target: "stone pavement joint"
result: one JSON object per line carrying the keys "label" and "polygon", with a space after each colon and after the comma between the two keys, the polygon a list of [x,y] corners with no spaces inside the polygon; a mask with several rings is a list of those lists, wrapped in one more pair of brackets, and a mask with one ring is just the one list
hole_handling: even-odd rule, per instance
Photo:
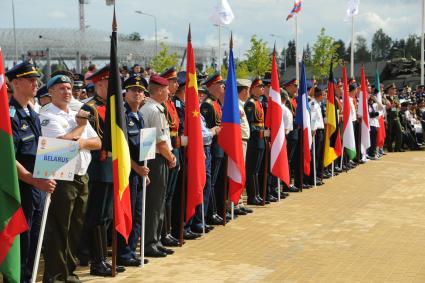
{"label": "stone pavement joint", "polygon": [[425,282],[425,195],[424,176],[425,154],[421,152],[389,153],[381,161],[371,161],[348,172],[327,180],[325,185],[298,193],[293,193],[289,198],[265,208],[257,208],[253,214],[239,217],[225,227],[217,227],[205,237],[194,241],[188,241],[184,247],[175,249],[176,253],[164,259],[153,259],[143,268],[127,268],[126,272],[114,278],[102,278],[89,276],[87,268],[77,270],[81,280],[88,282],[353,282]]}

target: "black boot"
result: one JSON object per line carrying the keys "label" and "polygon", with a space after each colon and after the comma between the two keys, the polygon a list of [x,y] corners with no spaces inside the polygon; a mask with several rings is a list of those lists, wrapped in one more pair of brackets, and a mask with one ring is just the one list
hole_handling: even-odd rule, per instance
{"label": "black boot", "polygon": [[[101,227],[101,231],[102,249],[102,258],[106,266],[108,266],[112,271],[112,264],[108,259],[108,252],[107,245],[108,241],[107,234],[107,229],[106,225],[102,225]],[[125,267],[123,266],[116,265],[116,272],[120,273],[125,271]]]}
{"label": "black boot", "polygon": [[106,265],[103,256],[102,234],[102,230],[101,226],[97,226],[91,230],[92,238],[90,247],[91,257],[90,274],[97,276],[112,276],[112,271],[110,267]]}

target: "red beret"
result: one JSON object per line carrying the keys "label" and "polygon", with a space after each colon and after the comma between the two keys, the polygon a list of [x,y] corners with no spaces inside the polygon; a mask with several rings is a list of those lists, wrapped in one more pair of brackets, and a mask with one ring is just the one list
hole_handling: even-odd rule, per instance
{"label": "red beret", "polygon": [[168,80],[164,78],[157,75],[152,75],[150,78],[149,83],[165,86],[168,86]]}

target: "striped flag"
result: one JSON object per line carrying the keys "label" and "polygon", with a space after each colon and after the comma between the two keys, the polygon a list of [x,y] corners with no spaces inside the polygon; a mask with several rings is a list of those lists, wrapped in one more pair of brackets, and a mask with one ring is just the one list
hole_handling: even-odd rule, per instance
{"label": "striped flag", "polygon": [[[382,111],[379,111],[379,117],[378,122],[379,120],[379,126],[377,136],[377,147],[381,148],[384,146],[386,137],[386,133],[384,115]],[[377,90],[376,98],[377,96],[377,102],[382,105],[382,95],[381,91],[380,80],[378,71],[376,71],[375,82],[375,93]]]}
{"label": "striped flag", "polygon": [[117,27],[114,7],[113,24],[113,29],[111,39],[110,64],[110,74],[108,84],[106,123],[107,127],[106,132],[111,134],[105,134],[105,138],[110,140],[110,144],[106,141],[106,146],[111,147],[112,155],[114,194],[114,216],[115,228],[127,241],[132,228],[132,214],[130,197],[129,178],[131,170],[131,163],[128,143],[127,138],[127,132],[120,76],[117,57]]}
{"label": "striped flag", "polygon": [[342,69],[343,75],[343,148],[347,150],[345,151],[350,159],[354,159],[356,156],[356,149],[354,132],[353,121],[355,117],[352,117],[349,95],[346,68],[345,64]]}
{"label": "striped flag", "polygon": [[226,83],[222,117],[222,128],[218,136],[218,143],[224,150],[228,157],[227,174],[229,178],[229,199],[235,204],[237,204],[239,200],[245,184],[245,165],[243,153],[242,140],[240,121],[240,113],[239,109],[235,67],[233,56],[233,41],[231,35],[230,45],[228,73]]}
{"label": "striped flag", "polygon": [[298,93],[297,99],[296,120],[297,125],[301,126],[303,137],[303,143],[302,147],[303,155],[303,162],[304,174],[310,175],[310,166],[311,156],[310,152],[312,144],[312,140],[311,127],[310,123],[311,121],[310,113],[310,109],[308,101],[307,84],[305,68],[304,62],[301,63],[301,68],[300,87]]}
{"label": "striped flag", "polygon": [[187,194],[186,219],[189,220],[194,215],[196,207],[202,203],[203,195],[203,190],[205,185],[206,179],[205,158],[203,146],[203,142],[201,128],[201,121],[199,103],[195,59],[194,51],[192,47],[191,38],[191,32],[189,26],[187,53],[186,88],[185,127],[184,126],[185,134],[188,138],[187,151]]}
{"label": "striped flag", "polygon": [[291,11],[288,15],[286,19],[286,21],[287,21],[300,12],[302,7],[302,0],[295,0],[293,9]]}
{"label": "striped flag", "polygon": [[271,78],[270,101],[267,119],[271,135],[271,152],[270,163],[271,173],[278,178],[283,181],[286,185],[290,186],[290,178],[286,144],[285,129],[283,119],[283,107],[281,100],[279,82],[276,60],[276,50],[274,49],[273,53]]}
{"label": "striped flag", "polygon": [[361,92],[359,97],[359,101],[358,114],[361,119],[361,154],[365,155],[367,150],[370,146],[370,126],[369,122],[368,99],[368,95],[366,79],[364,68],[362,65],[361,72]]}
{"label": "striped flag", "polygon": [[329,166],[332,162],[340,156],[342,152],[341,143],[341,138],[339,128],[338,118],[337,111],[337,106],[335,103],[335,85],[333,73],[333,66],[331,62],[330,73],[329,72],[328,86],[328,91],[326,105],[326,134],[325,138],[324,161],[324,165],[325,167]]}
{"label": "striped flag", "polygon": [[0,163],[0,273],[2,273],[4,278],[11,282],[20,282],[20,275],[21,271],[20,264],[20,234],[28,229],[27,223],[21,205],[18,179],[13,141],[13,137],[10,119],[7,91],[3,61],[3,54],[0,47],[0,155],[2,159]]}

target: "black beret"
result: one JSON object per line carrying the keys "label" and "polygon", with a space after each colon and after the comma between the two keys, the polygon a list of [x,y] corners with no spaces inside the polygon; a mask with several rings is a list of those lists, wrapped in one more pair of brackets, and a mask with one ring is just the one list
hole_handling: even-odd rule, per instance
{"label": "black beret", "polygon": [[12,69],[5,73],[10,82],[14,79],[21,78],[41,77],[36,67],[29,61],[25,61],[15,66]]}
{"label": "black beret", "polygon": [[123,86],[124,89],[126,89],[134,87],[138,87],[144,89],[146,89],[148,85],[147,81],[142,77],[138,75],[137,76],[133,76],[124,81]]}

